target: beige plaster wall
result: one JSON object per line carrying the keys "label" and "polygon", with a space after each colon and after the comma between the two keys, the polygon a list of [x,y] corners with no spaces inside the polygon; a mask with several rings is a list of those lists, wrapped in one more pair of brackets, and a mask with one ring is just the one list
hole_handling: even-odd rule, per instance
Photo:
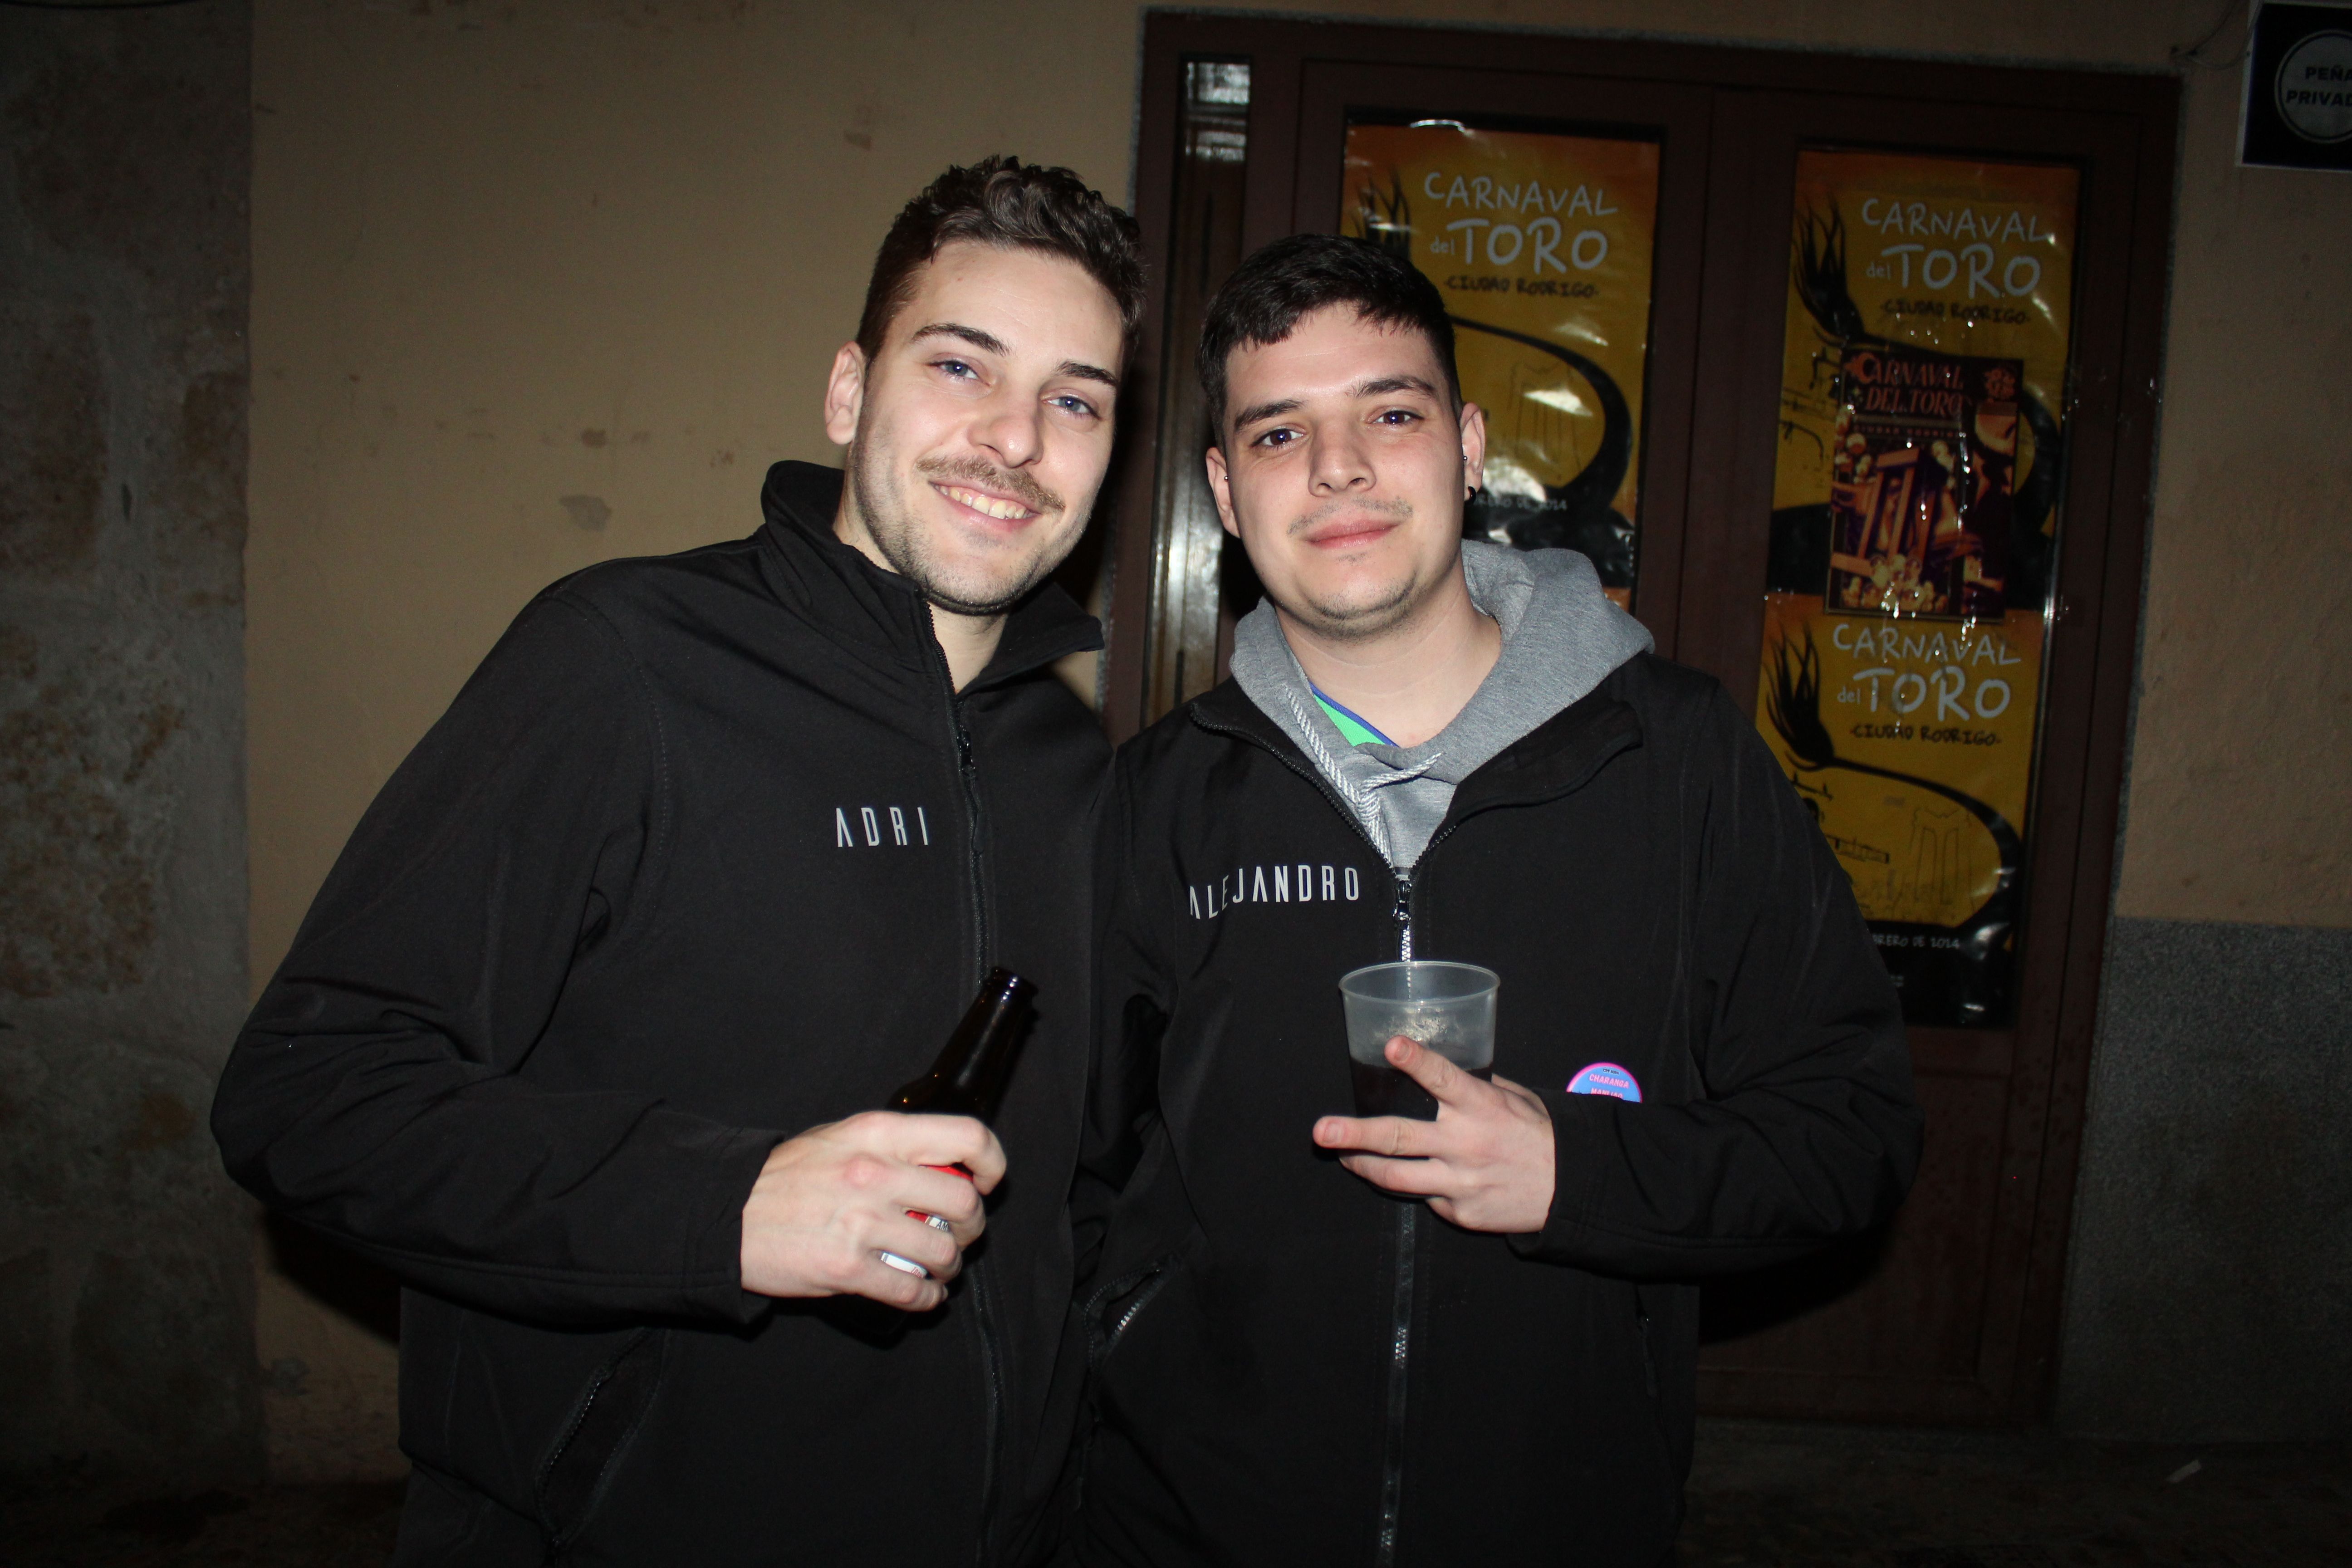
{"label": "beige plaster wall", "polygon": [[[943,164],[996,150],[1071,165],[1115,195],[1128,188],[1139,13],[1132,0],[804,4],[783,0],[519,0],[513,4],[258,0],[256,22],[252,448],[247,634],[253,977],[264,982],[364,804],[530,593],[597,558],[670,550],[750,531],[761,470],[776,458],[829,458],[816,411],[825,363],[852,328],[871,250],[894,209]],[[2342,778],[2352,761],[2345,502],[2335,480],[2352,414],[2340,372],[2352,337],[2337,291],[2352,238],[2352,180],[2232,169],[2234,72],[2192,76],[2145,669],[2121,911],[2178,918],[2352,925]],[[2212,23],[2214,0],[1492,1],[1356,4],[1298,9],[1547,27],[1636,29],[1682,37],[2157,67]],[[305,1375],[269,1404],[282,1472],[388,1469],[389,1344],[350,1328],[266,1257],[260,1263],[263,1365],[299,1360]]]}
{"label": "beige plaster wall", "polygon": [[2189,95],[2141,678],[2117,913],[2129,916],[2328,926],[2352,926],[2352,489],[2343,473],[2352,441],[2352,176],[2234,167],[2237,73],[2200,79]]}

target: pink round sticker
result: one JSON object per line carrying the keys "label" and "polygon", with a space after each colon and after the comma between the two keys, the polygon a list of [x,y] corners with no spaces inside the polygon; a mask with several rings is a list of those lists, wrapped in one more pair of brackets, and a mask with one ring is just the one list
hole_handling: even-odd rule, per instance
{"label": "pink round sticker", "polygon": [[1643,1100],[1640,1086],[1632,1073],[1615,1063],[1597,1062],[1587,1066],[1575,1074],[1566,1087],[1569,1093],[1602,1095],[1633,1102]]}

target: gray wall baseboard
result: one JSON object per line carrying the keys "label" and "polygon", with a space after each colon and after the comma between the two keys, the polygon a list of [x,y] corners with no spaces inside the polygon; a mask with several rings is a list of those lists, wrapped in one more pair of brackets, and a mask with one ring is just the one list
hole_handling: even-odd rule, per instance
{"label": "gray wall baseboard", "polygon": [[2084,1436],[2169,1440],[2339,1440],[2352,1437],[2352,930],[2117,918],[2112,924],[2071,1247],[2054,1425]]}

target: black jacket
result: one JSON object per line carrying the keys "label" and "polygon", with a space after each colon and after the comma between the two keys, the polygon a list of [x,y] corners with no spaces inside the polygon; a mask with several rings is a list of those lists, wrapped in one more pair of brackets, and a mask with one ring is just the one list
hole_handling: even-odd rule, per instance
{"label": "black jacket", "polygon": [[[939,1563],[1018,1560],[1066,1453],[1072,1390],[1049,1393],[1072,1282],[1066,1201],[1084,1102],[1088,817],[1108,747],[1048,663],[1100,643],[1097,625],[1050,585],[1012,614],[993,664],[958,697],[917,592],[832,537],[839,474],[788,463],[768,476],[764,526],[749,540],[584,570],[536,598],[391,780],[354,834],[231,1056],[213,1114],[230,1173],[272,1206],[355,1245],[402,1276],[402,1441],[450,1518],[404,1521],[404,1561],[534,1563],[551,1544],[580,1563]],[[1038,1016],[997,1124],[1011,1163],[983,1239],[947,1307],[918,1321],[865,1301],[776,1303],[739,1288],[740,1211],[767,1153],[786,1135],[871,1107],[927,1068],[991,963],[1003,962],[1039,983]]]}
{"label": "black jacket", "polygon": [[[1691,1451],[1698,1279],[1786,1258],[1888,1218],[1915,1173],[1921,1129],[1896,1000],[1838,865],[1751,726],[1713,681],[1644,654],[1467,778],[1411,879],[1396,879],[1295,745],[1230,682],[1144,733],[1120,752],[1101,858],[1100,1060],[1076,1204],[1096,1412],[1082,1462],[1083,1558],[1097,1563],[1654,1564],[1673,1539]],[[1556,1128],[1556,1194],[1543,1232],[1514,1238],[1465,1232],[1350,1175],[1309,1140],[1317,1116],[1351,1108],[1339,976],[1400,955],[1409,930],[1412,956],[1478,962],[1502,975],[1496,1072],[1541,1092]],[[1642,1101],[1563,1091],[1591,1063],[1629,1069]]]}

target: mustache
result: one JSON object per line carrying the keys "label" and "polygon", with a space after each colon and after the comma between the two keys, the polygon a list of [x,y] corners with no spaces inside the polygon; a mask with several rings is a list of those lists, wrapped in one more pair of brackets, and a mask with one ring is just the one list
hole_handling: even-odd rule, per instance
{"label": "mustache", "polygon": [[1066,510],[1064,500],[1026,473],[1001,468],[981,458],[968,456],[952,458],[924,458],[914,464],[917,472],[931,482],[958,483],[1005,496],[1040,513]]}
{"label": "mustache", "polygon": [[1323,522],[1344,512],[1367,513],[1391,519],[1401,524],[1412,519],[1413,510],[1410,502],[1400,499],[1376,500],[1341,497],[1336,498],[1313,510],[1297,518],[1289,525],[1288,533],[1293,538],[1300,537]]}

